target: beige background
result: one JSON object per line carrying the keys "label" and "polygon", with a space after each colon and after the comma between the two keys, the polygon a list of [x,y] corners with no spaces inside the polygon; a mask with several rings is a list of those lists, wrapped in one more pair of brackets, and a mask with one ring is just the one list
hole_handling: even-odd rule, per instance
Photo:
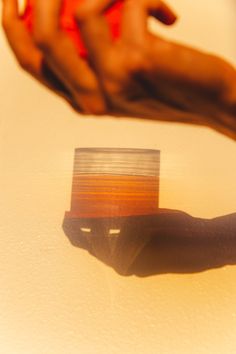
{"label": "beige background", "polygon": [[[212,217],[236,212],[236,143],[208,129],[180,125],[105,118],[84,118],[73,113],[69,107],[18,69],[1,32],[0,41],[1,84],[0,89],[0,182],[1,189],[0,222],[0,352],[6,354],[73,354],[168,353],[175,354],[236,353],[236,268],[232,266],[197,274],[152,276],[148,278],[122,277],[85,252],[71,245],[61,229],[64,213],[70,206],[73,151],[75,147],[102,146],[116,146],[161,149],[161,206],[183,210],[195,216]],[[234,0],[200,0],[195,2],[187,0],[171,0],[173,5],[182,18],[174,28],[166,30],[160,25],[153,25],[158,31],[171,37],[219,54],[236,63],[235,31],[236,5]]]}

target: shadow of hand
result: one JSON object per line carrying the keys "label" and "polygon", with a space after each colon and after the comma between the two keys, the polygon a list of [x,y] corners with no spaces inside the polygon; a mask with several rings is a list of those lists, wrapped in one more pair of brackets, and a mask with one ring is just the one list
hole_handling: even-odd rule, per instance
{"label": "shadow of hand", "polygon": [[75,246],[86,249],[92,254],[105,263],[111,266],[120,274],[127,275],[147,276],[164,273],[185,273],[198,272],[213,268],[236,263],[236,213],[212,219],[195,218],[181,211],[165,209],[160,209],[156,215],[149,215],[112,218],[96,218],[84,219],[65,217],[63,228],[71,243]]}

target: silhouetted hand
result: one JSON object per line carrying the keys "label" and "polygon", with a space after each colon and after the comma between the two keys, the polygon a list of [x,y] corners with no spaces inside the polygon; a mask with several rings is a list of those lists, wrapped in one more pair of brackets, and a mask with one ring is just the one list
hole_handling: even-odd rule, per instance
{"label": "silhouetted hand", "polygon": [[[42,0],[36,0],[34,36],[32,40],[23,28],[16,10],[16,0],[4,0],[3,13],[3,21],[5,30],[10,43],[19,61],[26,70],[58,92],[63,93],[65,97],[78,112],[85,114],[107,114],[121,117],[125,116],[205,125],[236,139],[236,71],[232,66],[219,58],[166,40],[147,32],[147,19],[149,14],[168,25],[174,23],[176,18],[173,12],[163,1],[139,0],[125,0],[122,14],[121,29],[121,37],[113,43],[103,13],[112,4],[112,0],[95,1],[87,0],[79,7],[75,15],[84,42],[89,52],[88,62],[79,57],[70,39],[58,28],[61,0],[46,1]],[[51,76],[59,78],[57,85],[52,85],[56,82],[45,76],[40,65],[42,58],[53,73]]]}
{"label": "silhouetted hand", "polygon": [[156,215],[136,216],[112,218],[71,219],[66,217],[63,224],[63,229],[73,245],[86,249],[100,260],[112,267],[119,273],[123,275],[135,274],[139,276],[145,276],[164,273],[185,273],[196,272],[231,264],[236,264],[236,213],[212,219],[195,218],[181,211],[161,209]]}

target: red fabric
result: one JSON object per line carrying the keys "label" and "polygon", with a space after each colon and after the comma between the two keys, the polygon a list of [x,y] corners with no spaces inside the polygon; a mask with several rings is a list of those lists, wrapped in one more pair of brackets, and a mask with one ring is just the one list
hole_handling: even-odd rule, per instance
{"label": "red fabric", "polygon": [[[61,26],[64,30],[71,38],[75,44],[78,51],[79,55],[86,57],[87,56],[87,52],[83,44],[81,39],[78,27],[74,19],[73,15],[76,9],[82,1],[87,1],[85,0],[64,0],[63,5],[60,22]],[[118,0],[105,14],[112,33],[113,39],[116,39],[120,34],[120,24],[121,12],[123,0]],[[27,27],[30,32],[32,31],[34,14],[34,0],[28,0],[25,12],[22,17]]]}

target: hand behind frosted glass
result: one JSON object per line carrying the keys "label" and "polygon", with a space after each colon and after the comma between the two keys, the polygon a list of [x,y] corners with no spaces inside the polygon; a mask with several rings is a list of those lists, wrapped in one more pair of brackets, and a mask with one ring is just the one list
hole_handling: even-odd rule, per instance
{"label": "hand behind frosted glass", "polygon": [[[166,209],[159,209],[157,215],[135,216],[116,218],[71,219],[65,217],[63,225],[64,230],[73,245],[86,249],[103,262],[111,266],[119,273],[125,275],[134,274],[142,276],[165,273],[184,273],[197,272],[226,265],[236,264],[236,213],[212,219],[195,218],[188,214],[181,211]],[[120,230],[120,233],[111,234],[109,230]]]}

